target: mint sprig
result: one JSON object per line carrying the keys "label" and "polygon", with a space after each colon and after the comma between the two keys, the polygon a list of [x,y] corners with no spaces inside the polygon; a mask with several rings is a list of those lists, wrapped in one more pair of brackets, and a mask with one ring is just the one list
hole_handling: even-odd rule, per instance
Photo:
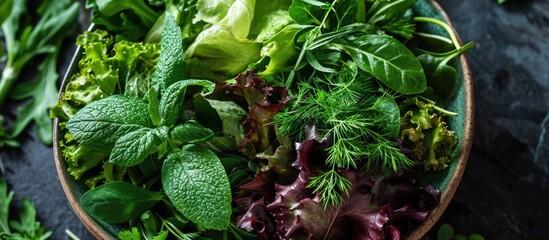
{"label": "mint sprig", "polygon": [[[192,86],[202,88],[202,95],[213,91],[214,83],[204,80],[187,80],[187,74],[182,45],[181,32],[173,17],[167,16],[163,34],[160,59],[155,73],[152,78],[153,85],[146,97],[148,102],[133,96],[114,95],[92,103],[80,110],[67,124],[67,128],[77,141],[83,145],[101,149],[110,153],[109,162],[122,167],[131,167],[140,164],[149,156],[161,157],[168,156],[163,165],[161,178],[164,191],[178,211],[201,228],[221,230],[228,228],[231,212],[231,190],[228,178],[218,157],[211,150],[195,144],[206,142],[214,135],[213,131],[192,120],[182,119],[184,110],[185,94],[188,87]],[[124,191],[117,197],[99,187],[86,193],[80,201],[93,204],[90,200],[112,198],[109,202],[117,202],[120,208],[135,205],[133,200],[124,198]],[[153,203],[145,208],[124,209],[129,213],[123,220],[133,220],[145,211],[153,207]],[[86,207],[85,210],[93,217],[99,220],[104,220],[106,212],[96,207]]]}

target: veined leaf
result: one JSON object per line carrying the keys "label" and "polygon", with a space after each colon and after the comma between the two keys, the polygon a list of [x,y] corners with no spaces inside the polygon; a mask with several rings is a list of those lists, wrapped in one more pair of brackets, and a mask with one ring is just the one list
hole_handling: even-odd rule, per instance
{"label": "veined leaf", "polygon": [[208,141],[208,140],[214,136],[214,132],[208,128],[205,127],[194,121],[189,121],[185,123],[177,126],[171,131],[170,136],[173,139],[186,143],[191,143],[196,144]]}
{"label": "veined leaf", "polygon": [[223,230],[228,228],[230,216],[232,212],[231,207],[232,196],[229,181],[222,164],[217,156],[209,149],[196,145],[186,145],[180,153],[170,155],[166,160],[162,168],[162,184],[167,195],[177,209],[187,218],[203,228],[210,229]]}
{"label": "veined leaf", "polygon": [[182,113],[183,109],[182,105],[187,87],[192,86],[200,86],[204,88],[203,92],[209,92],[213,90],[215,84],[209,81],[203,80],[182,80],[170,85],[162,95],[159,106],[159,110],[162,117],[161,120],[163,126],[173,127],[180,117]]}
{"label": "veined leaf", "polygon": [[123,95],[115,95],[110,97],[100,100],[91,103],[76,113],[76,114],[67,124],[67,128],[78,142],[96,148],[112,148],[118,139],[131,132],[141,129],[154,127],[148,113],[147,104],[140,99]]}
{"label": "veined leaf", "polygon": [[149,155],[155,152],[157,147],[161,142],[160,137],[156,135],[153,129],[143,128],[129,133],[117,140],[111,152],[109,162],[119,166],[128,167],[134,166],[142,162]]}
{"label": "veined leaf", "polygon": [[406,94],[415,94],[423,92],[426,87],[426,77],[420,62],[409,49],[397,40],[391,37],[383,35],[365,35],[353,41],[347,42],[334,43],[334,46],[348,53],[354,60],[357,64],[359,68],[371,74],[388,87],[399,93]]}
{"label": "veined leaf", "polygon": [[153,84],[159,88],[161,94],[172,84],[176,81],[182,80],[187,78],[187,66],[185,62],[185,55],[183,49],[182,42],[183,40],[181,30],[173,17],[168,15],[166,18],[164,29],[162,34],[160,59],[151,80]]}

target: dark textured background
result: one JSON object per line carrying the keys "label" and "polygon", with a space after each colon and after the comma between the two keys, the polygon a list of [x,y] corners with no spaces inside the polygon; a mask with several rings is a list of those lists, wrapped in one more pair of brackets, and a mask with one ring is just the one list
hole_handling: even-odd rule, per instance
{"label": "dark textured background", "polygon": [[[467,53],[474,79],[476,107],[474,144],[462,182],[452,202],[438,224],[449,223],[461,234],[481,233],[486,239],[549,239],[549,121],[549,0],[510,0],[504,5],[498,5],[495,0],[438,0],[447,12],[464,42],[475,41],[477,46]],[[68,239],[64,229],[69,229],[83,239],[93,239],[76,217],[68,205],[55,171],[52,149],[40,143],[32,131],[28,131],[21,139],[23,146],[19,150],[1,149],[0,154],[4,161],[6,171],[4,175],[15,194],[14,202],[19,203],[23,196],[28,196],[37,206],[39,219],[54,233],[51,239]],[[60,65],[60,71],[64,72],[74,51],[73,39],[69,39],[65,45],[64,55]],[[14,119],[14,106],[8,103],[7,109],[1,109],[7,119]],[[433,238],[433,230],[426,238]]]}

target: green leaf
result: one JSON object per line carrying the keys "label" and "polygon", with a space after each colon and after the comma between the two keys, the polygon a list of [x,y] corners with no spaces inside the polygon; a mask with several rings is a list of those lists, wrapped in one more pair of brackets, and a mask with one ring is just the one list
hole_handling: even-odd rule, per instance
{"label": "green leaf", "polygon": [[137,218],[146,211],[153,207],[156,203],[162,199],[162,194],[146,190],[142,188],[126,182],[111,182],[88,191],[81,196],[80,203],[86,213],[87,213],[96,220],[108,223],[120,223],[136,219]]}
{"label": "green leaf", "polygon": [[377,0],[379,1],[374,1],[374,3],[368,12],[366,17],[368,22],[375,24],[382,24],[387,22],[393,19],[400,19],[405,13],[407,11],[412,7],[416,0]]}
{"label": "green leaf", "polygon": [[279,71],[283,69],[291,66],[291,59],[295,58],[297,54],[296,48],[294,45],[293,40],[296,35],[299,31],[303,29],[303,25],[293,24],[287,26],[269,39],[264,42],[261,51],[261,57],[267,56],[271,58],[265,70],[260,74],[268,75]]}
{"label": "green leaf", "polygon": [[159,111],[162,117],[162,125],[165,126],[172,127],[176,124],[180,117],[183,113],[183,105],[186,89],[190,86],[199,86],[204,87],[204,91],[208,92],[212,91],[215,86],[215,84],[209,81],[203,80],[182,80],[171,84],[162,95],[159,106]]}
{"label": "green leaf", "polygon": [[12,8],[13,2],[13,0],[7,0],[0,2],[0,25],[7,19],[10,14]]}
{"label": "green leaf", "polygon": [[456,88],[458,80],[457,77],[458,77],[456,69],[447,65],[449,61],[471,48],[475,44],[469,43],[458,49],[435,56],[428,54],[422,54],[417,57],[425,71],[428,86],[432,88],[437,96],[441,99],[446,99],[451,96],[452,96]]}
{"label": "green leaf", "polygon": [[454,236],[454,229],[448,224],[442,224],[437,232],[437,240],[452,240]]}
{"label": "green leaf", "polygon": [[146,157],[155,152],[157,148],[157,145],[161,144],[161,139],[156,134],[153,129],[142,128],[129,133],[117,140],[112,150],[109,162],[119,166],[128,167],[134,166],[144,161]]}
{"label": "green leaf", "polygon": [[159,107],[160,101],[159,103],[158,95],[155,89],[154,88],[150,88],[148,94],[147,92],[148,106],[148,112],[153,124],[156,126],[161,126],[161,117]]}
{"label": "green leaf", "polygon": [[470,236],[469,234],[468,240],[484,240],[486,239],[482,236],[478,234],[471,234]]}
{"label": "green leaf", "polygon": [[350,42],[335,43],[335,46],[349,54],[357,64],[359,68],[371,74],[388,87],[399,93],[406,94],[415,94],[423,92],[426,87],[426,78],[422,67],[419,61],[409,49],[397,40],[391,37],[383,35],[366,35]]}
{"label": "green leaf", "polygon": [[162,35],[160,59],[151,80],[154,86],[158,87],[162,96],[164,90],[165,90],[176,81],[182,80],[187,78],[187,66],[185,62],[185,55],[182,47],[183,42],[181,30],[173,17],[168,15],[166,18],[164,29]]}
{"label": "green leaf", "polygon": [[[201,116],[203,116],[200,112],[211,112],[211,109],[215,110],[216,113],[221,122],[223,135],[227,136],[234,140],[234,144],[235,146],[244,140],[245,136],[245,131],[242,123],[248,114],[244,109],[237,104],[231,101],[223,101],[208,99],[203,99],[208,104],[202,104],[203,109],[197,109],[197,116],[199,121],[204,123],[210,120]],[[200,98],[198,102],[200,103]]]}
{"label": "green leaf", "polygon": [[207,141],[214,136],[214,132],[208,128],[205,127],[194,121],[189,121],[181,125],[176,126],[171,132],[170,134],[173,139],[186,143],[190,143],[194,144],[206,142]]}
{"label": "green leaf", "polygon": [[186,217],[195,223],[200,227],[208,229],[223,230],[228,228],[230,217],[232,212],[231,205],[231,190],[228,178],[218,157],[209,149],[196,145],[186,145],[179,154],[171,154],[165,162],[162,169],[162,184],[167,195],[177,209]]}
{"label": "green leaf", "polygon": [[11,202],[13,197],[13,192],[8,192],[7,184],[5,180],[4,179],[0,179],[0,232],[3,232],[10,233],[10,230],[8,224],[10,205]]}
{"label": "green leaf", "polygon": [[160,15],[146,5],[145,1],[139,0],[140,1],[128,0],[90,0],[92,1],[87,1],[86,6],[88,8],[93,7],[102,14],[106,16],[112,16],[120,13],[126,10],[130,10],[134,13],[138,15],[144,25],[145,24],[149,29]]}
{"label": "green leaf", "polygon": [[401,122],[400,119],[400,112],[399,107],[394,98],[386,96],[380,96],[375,105],[379,105],[379,109],[382,110],[381,114],[386,123],[383,124],[383,128],[386,129],[386,133],[393,139],[397,139],[399,135]]}
{"label": "green leaf", "polygon": [[309,1],[299,0],[293,0],[291,5],[289,9],[289,14],[296,23],[303,25],[311,24],[320,25],[322,20],[323,15],[325,10],[322,9],[330,6],[330,4],[318,1],[314,1],[308,0]]}
{"label": "green leaf", "polygon": [[68,121],[67,128],[69,131],[79,143],[98,148],[106,148],[110,150],[118,139],[131,132],[141,129],[154,127],[148,113],[148,108],[145,102],[136,98],[123,95],[115,95],[104,99],[93,102],[77,112],[75,116]]}
{"label": "green leaf", "polygon": [[58,96],[57,81],[59,76],[57,73],[57,64],[58,50],[53,54],[47,55],[40,65],[37,79],[33,81],[20,84],[13,90],[12,95],[13,99],[22,100],[30,97],[32,100],[17,108],[17,117],[13,125],[11,136],[17,137],[25,130],[29,123],[34,121],[36,130],[39,138],[44,144],[52,144],[52,122],[49,116],[49,108],[56,104]]}
{"label": "green leaf", "polygon": [[36,220],[36,210],[34,204],[30,202],[27,198],[23,198],[21,206],[19,210],[19,215],[20,221],[10,221],[10,225],[13,232],[17,232],[19,236],[23,236],[27,239],[36,239],[40,240],[49,238],[53,232],[44,232],[44,228],[41,223]]}
{"label": "green leaf", "polygon": [[225,17],[228,11],[234,0],[198,0],[196,4],[197,12],[193,20],[194,22],[202,21],[213,24],[218,22]]}
{"label": "green leaf", "polygon": [[119,231],[118,238],[121,240],[141,240],[141,235],[137,228],[136,227],[132,227],[132,228],[128,230],[124,230],[120,232]]}

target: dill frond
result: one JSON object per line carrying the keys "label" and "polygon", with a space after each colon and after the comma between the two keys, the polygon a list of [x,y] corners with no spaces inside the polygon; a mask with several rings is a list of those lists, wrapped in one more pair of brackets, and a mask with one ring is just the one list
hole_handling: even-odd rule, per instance
{"label": "dill frond", "polygon": [[309,188],[314,188],[313,193],[317,193],[320,194],[320,201],[325,209],[330,205],[337,206],[343,202],[343,198],[342,194],[348,195],[350,191],[352,186],[350,182],[345,178],[338,173],[335,169],[331,170],[323,173],[318,176],[311,178],[310,183],[306,186]]}

